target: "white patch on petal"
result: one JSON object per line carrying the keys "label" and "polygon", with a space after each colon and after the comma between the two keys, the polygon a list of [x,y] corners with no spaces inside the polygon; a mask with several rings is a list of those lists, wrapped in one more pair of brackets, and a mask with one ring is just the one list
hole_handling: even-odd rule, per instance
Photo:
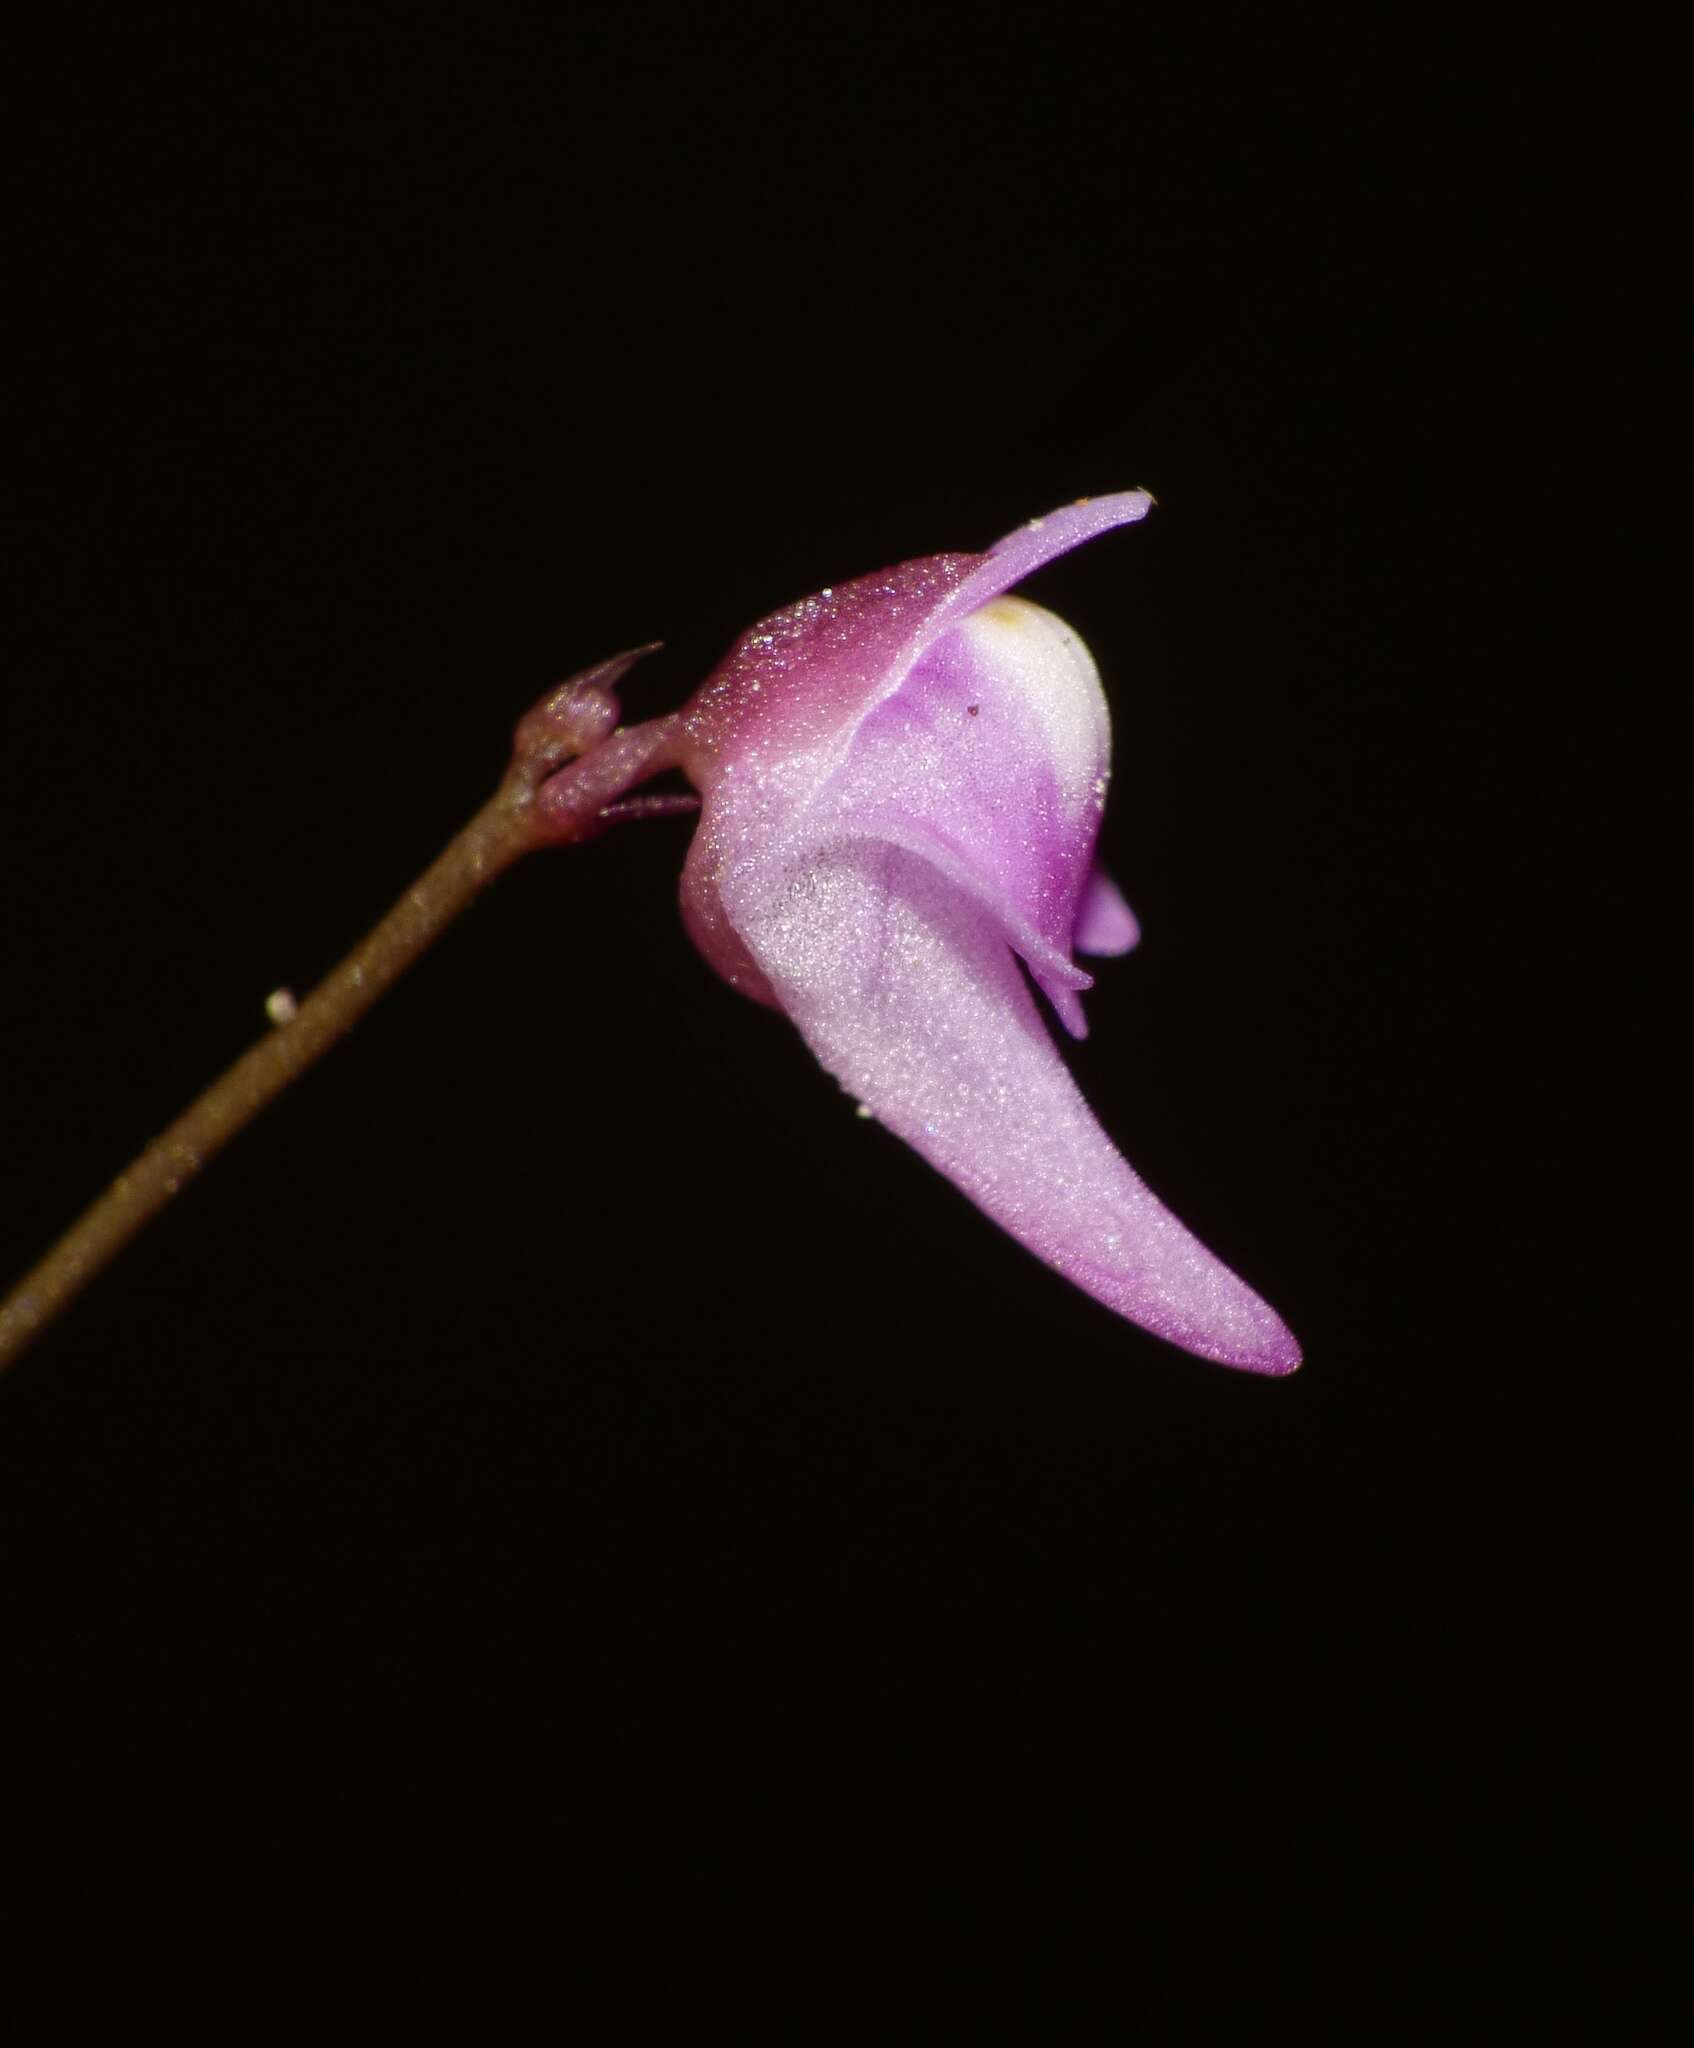
{"label": "white patch on petal", "polygon": [[1067,809],[1079,810],[1092,801],[1109,753],[1109,719],[1095,663],[1079,637],[1058,616],[1022,598],[1001,596],[970,615],[957,630],[968,638],[979,660],[1013,690],[1039,724]]}

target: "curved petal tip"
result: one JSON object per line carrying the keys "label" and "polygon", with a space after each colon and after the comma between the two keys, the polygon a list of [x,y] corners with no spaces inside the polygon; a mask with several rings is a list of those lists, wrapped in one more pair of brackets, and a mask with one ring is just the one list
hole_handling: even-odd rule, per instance
{"label": "curved petal tip", "polygon": [[734,875],[725,908],[780,1004],[843,1087],[1030,1251],[1124,1318],[1206,1359],[1262,1374],[1285,1376],[1299,1365],[1299,1347],[1274,1310],[1196,1239],[1136,1176],[1088,1108],[1058,1053],[994,913],[922,857],[877,841],[844,840],[816,847],[800,868],[775,886],[748,868]]}

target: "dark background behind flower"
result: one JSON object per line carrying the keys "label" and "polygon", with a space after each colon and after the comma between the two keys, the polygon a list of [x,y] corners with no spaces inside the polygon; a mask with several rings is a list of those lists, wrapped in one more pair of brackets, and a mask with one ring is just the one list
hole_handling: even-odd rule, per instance
{"label": "dark background behind flower", "polygon": [[11,436],[27,494],[15,656],[0,712],[5,1068],[0,1263],[20,1270],[132,1150],[259,1029],[268,990],[308,987],[487,793],[514,720],[551,680],[630,643],[666,639],[625,693],[632,716],[669,708],[760,611],[907,555],[976,545],[1074,495],[1146,484],[1160,509],[1033,584],[1095,650],[1115,709],[1118,766],[1105,848],[1147,930],[1142,951],[1101,974],[1076,1072],[1131,1161],[1304,1337],[1305,1373],[1262,1385],[1167,1351],[1068,1290],[847,1103],[783,1021],[733,997],[688,947],[673,902],[688,824],[650,824],[520,871],[108,1276],[0,1391],[10,1626],[25,1690],[293,1747],[375,1704],[428,1749],[473,1700],[571,1788],[608,1753],[709,1776],[728,1731],[850,1768],[816,1722],[824,1699],[905,1742],[958,1684],[993,1727],[1116,1729],[1123,1757],[1165,1756],[1153,1803],[1237,1785],[1281,1812],[1257,1853],[1352,1860],[1385,1823],[1414,1869],[1502,1844],[1489,1816],[1527,1768],[1509,1678],[1542,1630],[1531,1440],[1567,1400],[1566,1360],[1529,1336],[1513,1261],[1529,1254],[1507,1167],[1537,1078],[1504,1005],[1535,854],[1491,806],[1556,761],[1562,682],[1523,653],[1533,401],[1560,367],[1537,78],[1406,46],[1291,51],[1267,23],[1226,76],[1037,37],[963,54],[945,42],[591,34],[135,45],[45,82],[27,130],[29,217],[11,279],[29,367],[11,388]]}

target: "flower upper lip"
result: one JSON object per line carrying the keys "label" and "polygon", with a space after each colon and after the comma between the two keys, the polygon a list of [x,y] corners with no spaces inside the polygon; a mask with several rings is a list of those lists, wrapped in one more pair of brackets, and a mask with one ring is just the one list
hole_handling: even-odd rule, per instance
{"label": "flower upper lip", "polygon": [[766,616],[747,630],[684,711],[678,749],[690,776],[703,791],[737,754],[747,752],[765,732],[780,733],[785,753],[844,743],[877,702],[894,693],[927,649],[968,617],[1045,564],[1100,534],[1145,517],[1155,501],[1144,489],[1078,501],[1016,529],[981,554],[945,553],[916,559],[816,594]]}

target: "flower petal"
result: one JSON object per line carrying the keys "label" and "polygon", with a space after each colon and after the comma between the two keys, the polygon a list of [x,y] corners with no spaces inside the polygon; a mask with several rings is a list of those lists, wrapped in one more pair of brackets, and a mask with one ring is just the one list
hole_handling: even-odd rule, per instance
{"label": "flower petal", "polygon": [[1091,864],[1109,773],[1110,730],[1106,704],[1092,659],[1074,633],[1056,616],[1020,599],[1000,597],[967,618],[920,657],[900,691],[866,718],[843,765],[806,817],[805,829],[811,837],[872,836],[921,854],[975,896],[995,916],[1074,1036],[1085,1032],[1075,992],[1092,984],[1071,958],[1071,940]]}
{"label": "flower petal", "polygon": [[781,1005],[839,1082],[1038,1256],[1121,1315],[1206,1358],[1264,1373],[1288,1373],[1299,1363],[1298,1347],[1275,1313],[1191,1235],[1145,1188],[1096,1122],[1058,1055],[992,912],[932,864],[901,847],[852,839],[817,847],[779,872],[751,862],[724,877],[724,908]]}
{"label": "flower petal", "polygon": [[[705,799],[701,823],[690,845],[680,891],[684,920],[697,947],[730,984],[759,1001],[773,1001],[762,971],[725,917],[718,893],[725,874],[745,858],[767,865],[792,858],[793,833],[815,831],[806,818],[843,765],[865,721],[898,692],[927,652],[970,623],[970,616],[1042,564],[1111,528],[1143,517],[1153,500],[1137,490],[1089,500],[1027,523],[983,553],[924,557],[822,592],[768,616],[746,632],[682,711],[676,735],[677,761]],[[1030,965],[1073,1035],[1085,1029],[1075,991],[1090,984],[1068,959],[1070,931],[1044,917],[1026,930]]]}
{"label": "flower petal", "polygon": [[1139,489],[1078,500],[1047,515],[1034,518],[993,544],[988,552],[989,561],[949,599],[954,611],[971,609],[1011,587],[1051,560],[1108,531],[1144,518],[1155,502],[1149,492]]}
{"label": "flower petal", "polygon": [[966,552],[919,558],[820,592],[760,619],[742,635],[682,711],[678,756],[691,781],[706,795],[734,768],[777,778],[791,805],[806,801],[832,768],[864,716],[904,681],[927,623],[986,558]]}
{"label": "flower petal", "polygon": [[1093,957],[1115,957],[1129,952],[1138,944],[1141,934],[1140,922],[1115,882],[1102,866],[1095,864],[1084,889],[1071,942],[1073,950]]}
{"label": "flower petal", "polygon": [[1078,502],[1019,527],[982,554],[946,554],[920,558],[818,593],[761,619],[742,636],[684,710],[678,756],[696,787],[707,793],[727,761],[746,755],[782,759],[789,798],[802,802],[867,715],[897,690],[925,651],[975,611],[1048,562],[1108,530],[1143,518],[1154,502],[1146,491],[1131,491]]}

